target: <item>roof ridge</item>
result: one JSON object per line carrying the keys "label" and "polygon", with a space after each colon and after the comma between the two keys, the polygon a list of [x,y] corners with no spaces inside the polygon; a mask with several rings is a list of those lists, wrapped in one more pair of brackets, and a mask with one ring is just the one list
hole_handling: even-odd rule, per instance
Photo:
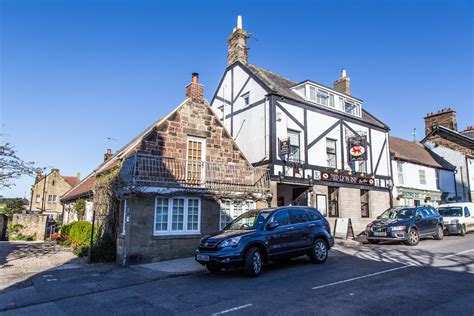
{"label": "roof ridge", "polygon": [[268,72],[285,80],[290,81],[296,84],[298,83],[298,82],[281,75],[274,72],[265,68],[258,66],[254,64],[249,64],[249,66],[252,66],[260,69],[264,71]]}

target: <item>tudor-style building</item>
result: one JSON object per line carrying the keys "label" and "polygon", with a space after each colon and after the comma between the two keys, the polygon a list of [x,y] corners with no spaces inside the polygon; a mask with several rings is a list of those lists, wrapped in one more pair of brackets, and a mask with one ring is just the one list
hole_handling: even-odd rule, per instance
{"label": "tudor-style building", "polygon": [[254,165],[265,165],[269,167],[273,197],[272,206],[295,204],[309,204],[316,207],[333,222],[336,217],[351,218],[356,231],[362,231],[367,223],[390,206],[390,192],[392,185],[388,137],[389,127],[367,111],[362,100],[350,94],[350,80],[343,69],[342,75],[331,88],[311,80],[296,82],[254,65],[248,63],[246,43],[247,36],[239,16],[237,25],[228,39],[228,65],[212,100],[211,105],[242,150]]}

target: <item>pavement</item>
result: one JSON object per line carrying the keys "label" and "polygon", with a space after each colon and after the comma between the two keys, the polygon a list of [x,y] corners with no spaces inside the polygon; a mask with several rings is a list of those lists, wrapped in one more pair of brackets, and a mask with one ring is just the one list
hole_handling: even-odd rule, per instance
{"label": "pavement", "polygon": [[0,292],[0,311],[8,315],[27,314],[55,315],[91,313],[108,315],[127,314],[192,315],[255,314],[259,315],[316,314],[346,315],[357,314],[439,314],[474,315],[474,233],[465,237],[447,236],[442,241],[424,240],[416,247],[410,247],[397,243],[382,243],[378,245],[371,245],[356,241],[341,241],[333,248],[326,263],[321,265],[312,264],[304,256],[283,264],[266,265],[259,278],[246,278],[240,269],[211,274],[204,271],[201,266],[194,264],[191,259],[124,268],[116,266],[100,265],[77,269],[55,269],[31,278],[31,285],[23,288],[11,288]]}

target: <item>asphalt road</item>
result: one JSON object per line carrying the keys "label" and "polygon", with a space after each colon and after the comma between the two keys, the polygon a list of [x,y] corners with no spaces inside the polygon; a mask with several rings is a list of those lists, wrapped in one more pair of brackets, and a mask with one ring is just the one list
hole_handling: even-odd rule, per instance
{"label": "asphalt road", "polygon": [[378,314],[474,315],[474,233],[464,237],[447,236],[443,241],[423,240],[417,247],[410,247],[399,244],[366,245],[350,247],[335,246],[326,263],[322,265],[311,264],[306,258],[299,258],[285,264],[267,265],[259,278],[246,278],[241,271],[227,271],[216,274],[205,273],[156,281],[85,295],[75,295],[59,300],[12,310],[6,314],[92,314],[209,315],[294,315],[318,314],[323,315]]}

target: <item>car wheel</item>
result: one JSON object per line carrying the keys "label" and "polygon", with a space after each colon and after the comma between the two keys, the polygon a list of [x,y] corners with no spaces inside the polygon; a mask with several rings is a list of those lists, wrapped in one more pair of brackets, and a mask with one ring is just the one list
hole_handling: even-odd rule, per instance
{"label": "car wheel", "polygon": [[256,247],[252,247],[246,252],[244,268],[246,275],[250,276],[251,277],[256,277],[260,274],[263,262],[262,261],[262,257],[260,252],[258,248]]}
{"label": "car wheel", "polygon": [[367,241],[371,244],[376,244],[380,243],[380,240],[367,239],[369,240]]}
{"label": "car wheel", "polygon": [[309,256],[312,262],[315,263],[320,264],[325,262],[328,256],[328,248],[327,243],[323,240],[324,239],[318,238],[314,241],[313,246],[311,252]]}
{"label": "car wheel", "polygon": [[465,236],[466,234],[466,226],[463,224],[461,228],[460,233],[461,236]]}
{"label": "car wheel", "polygon": [[221,266],[217,264],[212,263],[208,263],[207,265],[206,263],[206,267],[209,272],[213,273],[217,273],[221,270]]}
{"label": "car wheel", "polygon": [[408,233],[408,238],[406,242],[405,242],[407,245],[414,246],[418,244],[419,242],[419,236],[418,231],[414,228],[410,228],[410,229]]}
{"label": "car wheel", "polygon": [[442,240],[444,236],[444,231],[442,226],[440,225],[438,225],[437,230],[434,236],[434,239],[437,240]]}

